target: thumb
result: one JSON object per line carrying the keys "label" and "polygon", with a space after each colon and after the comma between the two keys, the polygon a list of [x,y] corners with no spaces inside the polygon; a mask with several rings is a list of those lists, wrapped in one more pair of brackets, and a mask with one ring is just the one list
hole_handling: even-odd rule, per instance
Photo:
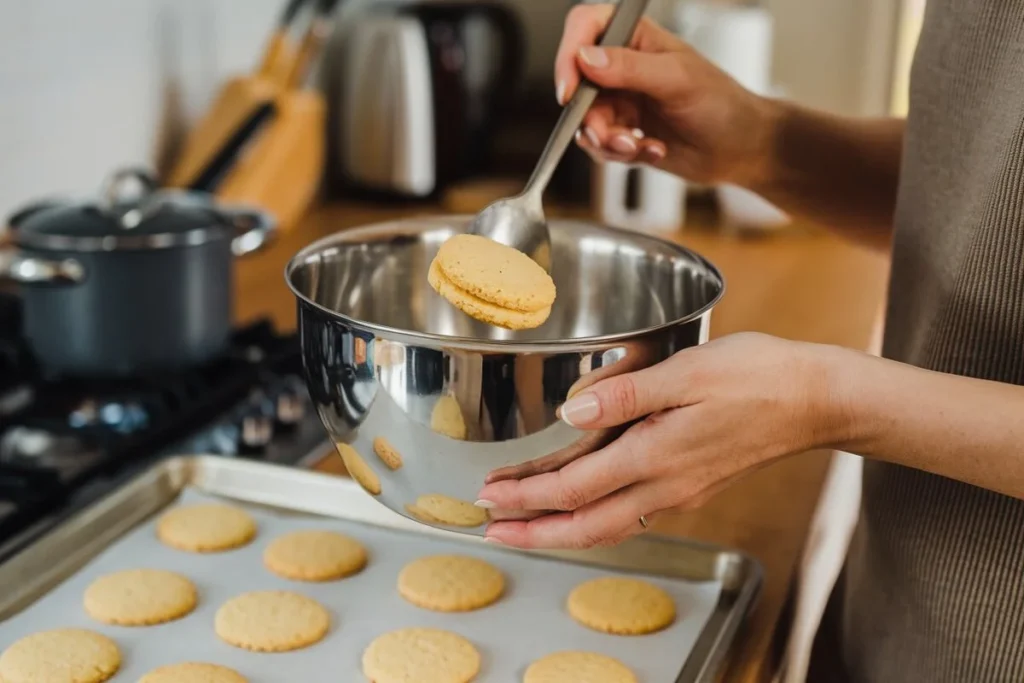
{"label": "thumb", "polygon": [[673,367],[662,363],[652,367],[602,380],[570,398],[559,409],[560,418],[571,426],[581,429],[596,429],[624,425],[657,412],[682,406],[684,398],[683,393],[685,383]]}
{"label": "thumb", "polygon": [[685,76],[681,61],[681,52],[650,53],[627,48],[614,48],[595,46],[586,46],[579,49],[577,63],[584,76],[599,87],[636,92],[657,98],[665,97],[679,91],[684,85]]}

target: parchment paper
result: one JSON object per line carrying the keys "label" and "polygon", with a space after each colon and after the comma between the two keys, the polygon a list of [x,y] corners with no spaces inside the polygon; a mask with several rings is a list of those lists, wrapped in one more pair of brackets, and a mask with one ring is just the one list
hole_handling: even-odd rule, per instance
{"label": "parchment paper", "polygon": [[[253,683],[354,683],[363,680],[360,663],[362,651],[377,635],[403,626],[433,626],[457,632],[472,641],[483,657],[478,682],[519,683],[528,664],[558,649],[588,650],[616,657],[634,670],[641,683],[673,683],[718,600],[721,586],[718,582],[700,583],[647,577],[675,597],[679,616],[674,625],[659,633],[634,638],[596,633],[572,621],[565,608],[566,596],[577,583],[611,573],[548,559],[350,522],[288,514],[247,506],[259,524],[258,536],[250,545],[234,551],[204,555],[175,551],[156,540],[153,520],[128,533],[75,575],[24,611],[0,625],[0,647],[34,632],[61,627],[86,627],[113,637],[123,652],[123,667],[112,681],[130,683],[157,666],[185,661],[204,661],[233,667]],[[214,613],[224,601],[248,590],[289,589],[319,600],[331,613],[332,627],[325,640],[306,649],[285,653],[253,653],[222,643],[214,633]],[[159,568],[180,572],[195,581],[201,598],[195,612],[177,621],[150,627],[117,627],[94,623],[81,606],[84,590],[97,576],[130,568]],[[469,614],[437,614],[405,602],[396,591],[397,574],[406,563],[420,556],[440,553],[466,553],[490,560],[504,571],[508,584],[506,594],[497,604]],[[289,581],[271,574],[262,564],[262,551],[273,538],[288,531],[310,528],[332,529],[360,539],[371,554],[367,569],[354,577],[322,584]],[[179,504],[215,499],[188,489],[179,497]]]}

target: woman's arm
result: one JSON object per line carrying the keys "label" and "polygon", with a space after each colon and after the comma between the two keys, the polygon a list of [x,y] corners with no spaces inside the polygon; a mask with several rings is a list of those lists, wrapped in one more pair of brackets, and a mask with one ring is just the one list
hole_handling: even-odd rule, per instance
{"label": "woman's arm", "polygon": [[696,507],[739,478],[783,457],[816,448],[835,448],[953,478],[1024,500],[1024,388],[931,372],[841,348],[789,341],[758,334],[739,334],[688,349],[655,366],[602,380],[569,399],[561,408],[562,419],[580,429],[595,430],[638,422],[612,443],[553,472],[538,475],[492,481],[480,491],[480,505],[508,510],[563,511],[528,521],[492,522],[486,533],[494,541],[522,547],[584,547],[618,542],[644,530],[638,519],[666,509]]}
{"label": "woman's arm", "polygon": [[770,145],[764,156],[765,166],[762,176],[751,183],[751,188],[793,215],[833,228],[851,238],[874,247],[885,249],[889,247],[899,177],[905,120],[896,118],[862,118],[844,117],[807,109],[791,103],[775,102],[770,105]]}
{"label": "woman's arm", "polygon": [[831,362],[834,390],[831,408],[834,412],[835,446],[868,457],[935,473],[1024,500],[1024,387],[922,370],[914,367],[845,350],[834,350],[835,357]]}
{"label": "woman's arm", "polygon": [[875,245],[888,246],[897,189],[904,126],[902,120],[841,117],[758,96],[744,88],[683,41],[646,19],[639,24],[630,48],[600,48],[594,46],[612,14],[610,5],[577,5],[569,15],[555,66],[556,95],[561,103],[569,102],[583,75],[603,89],[587,116],[577,143],[598,161],[646,162],[696,182],[708,184],[728,182],[757,190],[789,213],[832,227]]}

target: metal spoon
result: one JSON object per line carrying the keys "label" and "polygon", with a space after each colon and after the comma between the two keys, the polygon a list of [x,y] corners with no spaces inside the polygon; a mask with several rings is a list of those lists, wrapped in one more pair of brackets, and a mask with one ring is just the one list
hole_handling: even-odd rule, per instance
{"label": "metal spoon", "polygon": [[[599,88],[584,79],[571,101],[565,108],[523,192],[517,196],[500,200],[490,205],[477,215],[469,229],[470,233],[486,237],[526,253],[547,271],[551,270],[551,243],[542,203],[543,194],[561,160],[599,92]],[[620,0],[599,45],[606,47],[621,47],[630,43],[636,27],[645,11],[649,0]]]}

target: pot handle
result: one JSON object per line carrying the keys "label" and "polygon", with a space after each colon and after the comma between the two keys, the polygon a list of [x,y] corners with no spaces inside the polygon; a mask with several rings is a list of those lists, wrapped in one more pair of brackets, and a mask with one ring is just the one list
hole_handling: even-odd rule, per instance
{"label": "pot handle", "polygon": [[5,279],[25,285],[54,285],[63,286],[79,284],[85,280],[85,271],[81,263],[73,259],[55,260],[50,260],[34,257],[22,256],[12,249],[0,249],[0,279]]}
{"label": "pot handle", "polygon": [[127,168],[119,169],[105,179],[101,192],[101,203],[109,208],[124,200],[126,196],[132,196],[124,189],[133,184],[137,186],[137,194],[141,197],[145,197],[155,192],[158,187],[157,181],[145,168],[129,167]]}
{"label": "pot handle", "polygon": [[232,239],[232,250],[235,256],[244,256],[260,250],[269,244],[277,234],[277,222],[270,214],[257,209],[241,207],[225,207],[218,210],[234,227],[238,234]]}
{"label": "pot handle", "polygon": [[[136,227],[159,210],[160,204],[154,199],[158,184],[156,180],[145,168],[130,167],[117,170],[105,180],[101,193],[99,204],[102,210],[113,216],[125,230],[129,230]],[[120,213],[116,209],[119,203],[134,196],[126,189],[136,185],[137,205]]]}

